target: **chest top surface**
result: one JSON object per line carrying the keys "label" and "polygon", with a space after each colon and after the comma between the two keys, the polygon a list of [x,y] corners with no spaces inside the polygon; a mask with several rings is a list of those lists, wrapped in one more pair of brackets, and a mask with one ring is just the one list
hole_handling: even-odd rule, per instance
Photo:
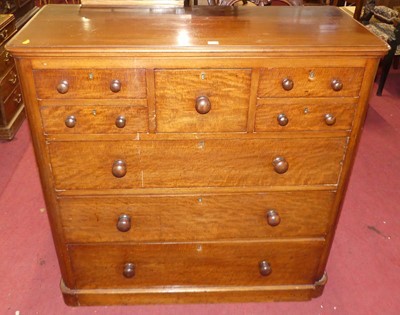
{"label": "chest top surface", "polygon": [[14,54],[54,53],[58,51],[69,51],[77,54],[86,52],[99,53],[104,51],[121,53],[138,52],[241,52],[274,53],[284,52],[321,54],[334,51],[336,55],[347,54],[381,55],[387,51],[387,45],[350,17],[334,7],[202,7],[167,9],[111,8],[87,8],[76,5],[46,5],[14,38],[8,45],[8,49]]}

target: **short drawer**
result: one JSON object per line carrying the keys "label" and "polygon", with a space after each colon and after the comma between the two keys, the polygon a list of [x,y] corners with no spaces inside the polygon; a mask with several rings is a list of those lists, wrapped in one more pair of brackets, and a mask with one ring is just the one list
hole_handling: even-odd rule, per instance
{"label": "short drawer", "polygon": [[48,144],[56,189],[100,189],[147,188],[220,187],[266,186],[273,185],[336,185],[341,169],[346,147],[346,138],[312,138],[306,139],[209,140],[124,141],[54,142]]}
{"label": "short drawer", "polygon": [[[0,45],[2,45],[8,41],[16,32],[16,28],[15,21],[14,19],[9,23],[1,30],[0,31]],[[8,4],[12,6],[12,2]],[[11,14],[7,14],[10,16],[11,16]]]}
{"label": "short drawer", "polygon": [[258,97],[303,97],[307,96],[320,97],[344,96],[353,97],[358,97],[364,73],[364,68],[338,68],[334,67],[318,68],[291,68],[269,68],[261,70],[258,92]]}
{"label": "short drawer", "polygon": [[323,131],[344,130],[349,131],[352,127],[357,100],[350,98],[323,98],[301,99],[274,99],[266,98],[264,99],[259,99],[256,111],[255,128],[255,132],[278,131]]}
{"label": "short drawer", "polygon": [[3,105],[4,109],[4,117],[6,122],[8,122],[13,118],[20,107],[22,106],[23,102],[23,101],[21,92],[19,84],[15,88],[4,103]]}
{"label": "short drawer", "polygon": [[55,106],[41,106],[41,112],[45,134],[122,134],[148,131],[148,114],[147,107],[133,104],[131,106],[127,105],[123,106],[107,106],[94,104],[81,106],[77,105]]}
{"label": "short drawer", "polygon": [[9,97],[11,93],[19,83],[17,73],[15,67],[13,67],[6,75],[1,81],[0,84],[1,101],[3,102]]}
{"label": "short drawer", "polygon": [[156,70],[155,76],[157,127],[157,132],[240,132],[246,131],[250,92],[251,70],[245,69],[196,69],[192,70]]}
{"label": "short drawer", "polygon": [[0,77],[3,77],[10,68],[14,66],[14,60],[10,53],[5,50],[3,45],[0,48]]}
{"label": "short drawer", "polygon": [[75,278],[75,288],[131,288],[147,286],[206,285],[263,285],[314,284],[317,277],[317,270],[325,241],[303,241],[249,242],[245,243],[235,242],[214,243],[150,244],[120,245],[72,245],[68,246]]}
{"label": "short drawer", "polygon": [[260,239],[274,237],[308,237],[325,236],[327,232],[335,194],[328,191],[306,191],[304,192],[278,192],[251,194],[209,195],[148,196],[114,197],[68,197],[59,199],[60,213],[66,241],[72,243],[120,242],[195,241],[233,239]]}
{"label": "short drawer", "polygon": [[92,70],[80,69],[54,69],[50,70],[33,70],[35,80],[37,95],[39,99],[57,99],[62,98],[67,99],[71,98],[86,99],[108,99],[131,98],[146,98],[146,82],[144,69],[96,69]]}

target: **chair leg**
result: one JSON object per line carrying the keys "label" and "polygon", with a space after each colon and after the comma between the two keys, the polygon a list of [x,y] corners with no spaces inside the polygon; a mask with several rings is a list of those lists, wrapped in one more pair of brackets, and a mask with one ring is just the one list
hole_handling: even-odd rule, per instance
{"label": "chair leg", "polygon": [[382,70],[378,88],[377,93],[378,96],[381,96],[389,71],[391,67],[394,55],[396,51],[397,46],[396,43],[390,43],[391,48],[388,53],[384,58],[382,62]]}

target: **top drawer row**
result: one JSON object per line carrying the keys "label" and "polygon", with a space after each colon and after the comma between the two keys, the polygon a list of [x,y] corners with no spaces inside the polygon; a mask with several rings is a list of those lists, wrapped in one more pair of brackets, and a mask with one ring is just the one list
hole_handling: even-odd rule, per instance
{"label": "top drawer row", "polygon": [[[38,99],[69,99],[73,98],[86,99],[102,99],[146,98],[146,69],[77,69],[73,70],[54,69],[50,70],[34,70]],[[323,97],[344,96],[353,97],[358,96],[363,76],[364,68],[286,68],[267,68],[261,69],[257,97]],[[167,89],[174,93],[187,89],[188,82],[199,93],[203,87],[208,88],[211,80],[215,91],[221,90],[232,91],[236,87],[242,91],[250,89],[251,79],[243,81],[243,76],[251,75],[250,69],[189,69],[187,70],[157,70],[155,78],[155,89]],[[234,77],[223,75],[227,72],[234,73]],[[237,87],[235,80],[236,76],[240,81]],[[168,78],[173,78],[173,85]]]}

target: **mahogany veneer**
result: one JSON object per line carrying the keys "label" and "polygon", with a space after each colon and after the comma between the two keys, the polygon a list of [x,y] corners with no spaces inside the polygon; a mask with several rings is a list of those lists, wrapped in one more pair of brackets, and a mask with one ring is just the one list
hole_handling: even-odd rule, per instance
{"label": "mahogany veneer", "polygon": [[62,276],[61,287],[66,303],[72,305],[287,300],[305,300],[320,295],[326,281],[325,268],[361,128],[366,114],[369,94],[380,57],[388,51],[385,44],[341,11],[331,7],[204,7],[157,10],[147,9],[48,5],[6,46],[16,60]]}

